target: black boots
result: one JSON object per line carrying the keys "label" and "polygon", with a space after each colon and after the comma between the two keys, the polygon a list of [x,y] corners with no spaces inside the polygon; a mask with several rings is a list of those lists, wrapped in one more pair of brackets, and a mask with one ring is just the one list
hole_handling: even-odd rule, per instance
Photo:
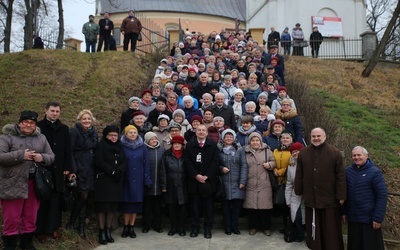
{"label": "black boots", "polygon": [[110,228],[106,228],[105,231],[105,236],[108,243],[113,243],[114,241],[114,240],[111,235],[111,230]]}
{"label": "black boots", "polygon": [[78,233],[81,238],[86,239],[85,229],[86,223],[86,218],[81,216],[79,218]]}
{"label": "black boots", "polygon": [[134,225],[130,225],[129,228],[130,226],[129,234],[130,238],[136,238],[136,234],[134,230]]}
{"label": "black boots", "polygon": [[4,250],[15,250],[17,246],[18,235],[11,235],[7,236],[2,236]]}
{"label": "black boots", "polygon": [[37,249],[33,246],[33,239],[34,233],[25,233],[20,235],[20,248],[26,250],[33,250]]}
{"label": "black boots", "polygon": [[121,236],[123,238],[127,238],[130,234],[130,225],[124,225],[123,230]]}
{"label": "black boots", "polygon": [[71,213],[68,223],[67,223],[65,228],[68,230],[73,230],[75,227],[75,223],[78,216],[77,217],[77,212],[73,210],[72,212],[71,210]]}
{"label": "black boots", "polygon": [[108,242],[106,238],[106,230],[104,229],[99,229],[99,235],[98,233],[99,241],[98,239],[99,243],[99,244],[104,245],[106,245]]}

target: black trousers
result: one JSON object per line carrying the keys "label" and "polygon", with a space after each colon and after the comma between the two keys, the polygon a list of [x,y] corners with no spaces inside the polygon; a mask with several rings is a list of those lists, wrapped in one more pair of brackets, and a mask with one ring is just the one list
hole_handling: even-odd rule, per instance
{"label": "black trousers", "polygon": [[266,230],[270,230],[271,228],[272,214],[272,209],[249,209],[247,210],[249,225],[249,229],[258,229],[263,231]]}
{"label": "black trousers", "polygon": [[99,36],[98,46],[97,48],[97,52],[101,52],[101,50],[104,42],[104,51],[108,51],[109,49],[109,44],[110,36]]}
{"label": "black trousers", "polygon": [[36,227],[36,233],[41,234],[50,234],[58,230],[61,226],[62,222],[62,218],[61,201],[62,193],[56,192],[58,191],[53,191],[49,200],[45,201],[41,201],[37,216]]}
{"label": "black trousers", "polygon": [[234,230],[238,229],[238,222],[243,200],[239,199],[233,199],[231,200],[224,200],[223,205],[223,213],[224,225],[225,229],[230,230],[230,229]]}
{"label": "black trousers", "polygon": [[138,37],[138,34],[133,32],[129,33],[124,33],[123,50],[126,51],[128,50],[129,41],[131,44],[131,50],[133,53],[136,49],[136,45]]}
{"label": "black trousers", "polygon": [[153,196],[146,195],[144,196],[143,207],[143,228],[148,229],[152,227],[155,229],[158,229],[162,227],[162,212],[161,214],[162,197],[161,195]]}
{"label": "black trousers", "polygon": [[211,194],[210,197],[206,198],[202,198],[199,194],[192,194],[191,197],[192,206],[191,215],[191,224],[192,230],[194,230],[199,231],[200,227],[200,212],[203,207],[204,221],[204,230],[207,231],[211,230],[213,225],[214,220],[213,207],[213,198]]}
{"label": "black trousers", "polygon": [[169,213],[170,217],[171,229],[180,230],[184,230],[185,228],[186,211],[186,207],[185,204],[177,205],[179,204],[169,204]]}
{"label": "black trousers", "polygon": [[320,45],[312,45],[311,47],[312,57],[314,58],[318,58],[319,51]]}

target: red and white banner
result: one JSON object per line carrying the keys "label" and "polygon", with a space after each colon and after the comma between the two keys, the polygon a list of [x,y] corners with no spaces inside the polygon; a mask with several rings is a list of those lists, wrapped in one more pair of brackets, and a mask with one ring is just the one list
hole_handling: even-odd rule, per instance
{"label": "red and white banner", "polygon": [[312,27],[317,26],[319,31],[322,35],[324,37],[335,37],[339,38],[343,37],[342,20],[340,17],[328,17],[312,16]]}

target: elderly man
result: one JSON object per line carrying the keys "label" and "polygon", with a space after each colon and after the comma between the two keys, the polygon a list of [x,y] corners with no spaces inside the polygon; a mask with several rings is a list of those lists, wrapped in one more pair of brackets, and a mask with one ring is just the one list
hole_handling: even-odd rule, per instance
{"label": "elderly man", "polygon": [[225,124],[235,131],[236,131],[236,127],[235,116],[234,111],[232,107],[225,104],[225,95],[222,93],[218,93],[216,94],[215,95],[215,103],[211,108],[213,111],[215,117],[219,116],[223,118],[225,122]]}
{"label": "elderly man", "polygon": [[284,71],[285,67],[284,69],[284,58],[282,55],[278,54],[278,49],[279,49],[278,45],[271,45],[271,46],[269,49],[269,53],[262,58],[262,63],[266,66],[270,65],[271,63],[271,59],[275,57],[276,58],[278,59],[278,65],[280,65]]}
{"label": "elderly man", "polygon": [[40,129],[37,126],[38,113],[28,110],[26,110],[21,113],[18,124],[8,124],[3,127],[2,131],[3,133],[0,137],[0,199],[2,210],[3,225],[2,232],[3,245],[4,249],[16,249],[18,238],[19,235],[21,249],[35,249],[32,243],[33,238],[36,228],[37,213],[40,205],[40,201],[35,192],[35,174],[38,164],[48,167],[54,162],[55,156],[45,136],[40,133]]}
{"label": "elderly man", "polygon": [[307,244],[310,249],[317,250],[337,250],[344,249],[342,235],[339,207],[343,204],[346,197],[346,185],[344,168],[343,167],[342,156],[339,150],[326,142],[326,134],[323,129],[316,127],[311,132],[311,144],[299,152],[295,181],[295,193],[303,196],[306,209],[305,213],[305,217],[307,236]]}
{"label": "elderly man", "polygon": [[188,193],[191,197],[192,207],[191,215],[192,219],[191,224],[191,230],[190,237],[198,237],[200,226],[200,217],[201,205],[204,205],[204,237],[209,240],[212,236],[211,231],[214,222],[213,207],[213,197],[212,193],[216,190],[217,177],[219,168],[219,152],[217,146],[217,144],[207,137],[208,133],[206,126],[202,124],[196,128],[196,137],[193,138],[187,143],[184,155],[184,166],[187,172],[188,184],[187,188]]}
{"label": "elderly man", "polygon": [[105,12],[103,16],[104,18],[99,20],[99,40],[97,50],[97,52],[100,52],[102,48],[104,41],[104,51],[108,51],[109,49],[109,42],[111,35],[112,30],[113,32],[114,27],[113,20],[112,22],[109,18],[110,14],[107,12]]}
{"label": "elderly man", "polygon": [[[208,83],[208,74],[206,73],[202,73],[199,78],[199,80],[195,85],[194,89],[193,90],[193,95],[200,103],[201,104],[203,103],[202,97],[204,93],[210,93],[212,87],[212,83]],[[201,105],[199,105],[199,109],[201,106]]]}
{"label": "elderly man", "polygon": [[278,45],[280,40],[280,33],[275,30],[275,27],[271,26],[273,27],[270,28],[271,32],[268,36],[267,41],[268,41],[267,45],[268,43],[268,49],[270,49],[272,45]]}
{"label": "elderly man", "polygon": [[140,33],[142,29],[142,25],[139,19],[137,19],[134,15],[134,11],[130,9],[128,16],[129,17],[124,18],[121,24],[120,28],[121,32],[124,36],[123,45],[123,50],[127,52],[129,43],[131,43],[131,50],[133,53],[136,49],[136,44]]}
{"label": "elderly man", "polygon": [[381,171],[373,163],[369,158],[367,149],[357,145],[352,151],[353,164],[346,169],[347,193],[347,199],[344,206],[344,214],[342,218],[344,222],[348,222],[348,241],[347,250],[354,250],[363,249],[384,250],[384,245],[381,228],[381,224],[385,216],[387,200],[387,189],[384,178]]}

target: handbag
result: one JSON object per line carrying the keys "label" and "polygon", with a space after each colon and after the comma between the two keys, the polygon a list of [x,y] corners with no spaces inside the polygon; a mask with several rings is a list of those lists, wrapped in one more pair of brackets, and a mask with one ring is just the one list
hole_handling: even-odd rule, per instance
{"label": "handbag", "polygon": [[281,206],[286,205],[285,198],[285,191],[286,185],[284,184],[279,184],[276,188],[274,192],[274,205],[276,205]]}
{"label": "handbag", "polygon": [[[267,171],[271,185],[272,190],[274,191],[276,188],[277,184],[275,176],[272,170],[267,170]],[[268,158],[267,155],[267,149],[265,149],[265,161],[266,163]]]}
{"label": "handbag", "polygon": [[288,222],[284,229],[284,238],[285,242],[290,243],[295,241],[297,237],[296,233],[296,229],[293,223],[292,222]]}
{"label": "handbag", "polygon": [[35,176],[34,181],[35,179],[35,190],[37,197],[41,200],[47,200],[50,198],[53,188],[53,183],[52,172],[47,170],[46,168],[39,164],[36,164],[36,169]]}
{"label": "handbag", "polygon": [[309,46],[307,41],[303,40],[304,41],[301,41],[300,47],[308,47]]}
{"label": "handbag", "polygon": [[137,41],[142,41],[142,36],[141,31],[138,35]]}

